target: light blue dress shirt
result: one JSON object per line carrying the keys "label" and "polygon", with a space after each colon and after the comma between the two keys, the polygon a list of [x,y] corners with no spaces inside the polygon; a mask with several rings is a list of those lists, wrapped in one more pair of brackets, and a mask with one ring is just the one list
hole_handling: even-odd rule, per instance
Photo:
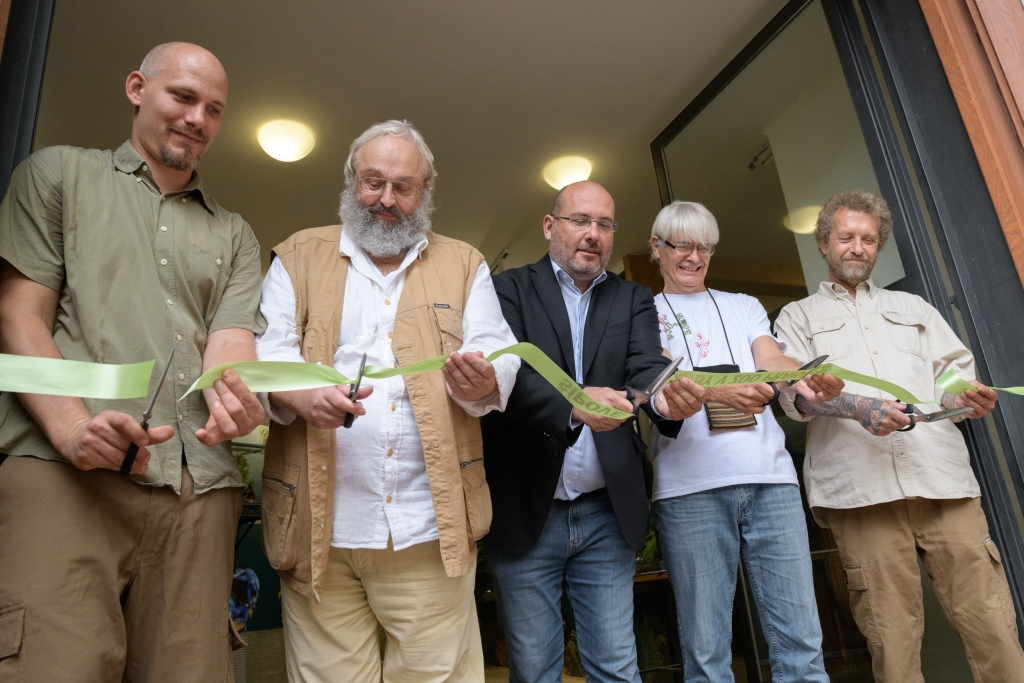
{"label": "light blue dress shirt", "polygon": [[[563,500],[573,500],[585,493],[604,488],[606,484],[594,441],[593,434],[589,426],[584,425],[577,442],[566,450],[562,470],[554,497]],[[604,270],[591,284],[586,292],[580,292],[570,276],[552,260],[552,264],[566,307],[569,319],[572,339],[576,382],[583,383],[583,350],[585,325],[594,288],[608,277]],[[571,420],[570,427],[578,426],[578,422]]]}

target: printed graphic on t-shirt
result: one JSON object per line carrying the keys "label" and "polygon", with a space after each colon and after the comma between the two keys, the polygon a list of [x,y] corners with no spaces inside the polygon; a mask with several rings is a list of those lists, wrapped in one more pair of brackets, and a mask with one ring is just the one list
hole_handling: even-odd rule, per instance
{"label": "printed graphic on t-shirt", "polygon": [[695,336],[695,340],[694,345],[698,351],[703,360],[707,357],[709,350],[710,340],[704,338],[702,334],[698,332]]}
{"label": "printed graphic on t-shirt", "polygon": [[668,314],[660,314],[658,318],[661,330],[666,336],[669,341],[674,340],[674,335],[672,330],[678,326],[686,336],[692,333],[684,316],[681,314],[675,314],[676,322],[671,322]]}

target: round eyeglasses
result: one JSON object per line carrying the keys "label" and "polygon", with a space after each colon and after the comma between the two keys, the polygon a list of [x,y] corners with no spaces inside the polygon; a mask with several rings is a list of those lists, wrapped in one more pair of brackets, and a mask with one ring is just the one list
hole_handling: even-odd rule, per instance
{"label": "round eyeglasses", "polygon": [[664,238],[658,238],[662,243],[678,252],[683,256],[689,256],[695,249],[702,256],[707,255],[709,256],[714,254],[716,249],[716,245],[696,244],[686,242],[678,244],[674,244]]}
{"label": "round eyeglasses", "polygon": [[594,219],[584,216],[562,216],[552,215],[552,218],[564,220],[568,222],[575,230],[586,230],[592,223],[596,223],[599,229],[604,232],[615,232],[619,224],[614,221],[610,221],[606,219]]}
{"label": "round eyeglasses", "polygon": [[387,186],[390,185],[395,196],[404,199],[412,199],[421,189],[421,187],[411,183],[402,181],[393,181],[381,178],[373,177],[360,177],[358,180],[358,185],[361,191],[367,194],[376,195],[383,194]]}

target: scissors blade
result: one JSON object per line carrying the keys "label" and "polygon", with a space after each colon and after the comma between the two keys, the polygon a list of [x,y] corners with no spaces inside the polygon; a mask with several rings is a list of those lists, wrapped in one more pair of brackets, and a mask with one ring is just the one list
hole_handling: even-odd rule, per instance
{"label": "scissors blade", "polygon": [[142,423],[148,423],[151,417],[154,406],[170,367],[174,354],[175,349],[173,345],[168,356],[159,379],[153,391],[147,408],[143,416]]}
{"label": "scissors blade", "polygon": [[[812,370],[818,367],[828,358],[828,354],[820,356],[800,367],[798,371]],[[796,384],[797,380],[788,380],[787,387]]]}
{"label": "scissors blade", "polygon": [[[350,398],[356,392],[358,392],[363,376],[367,358],[367,354],[363,353],[357,376],[351,386],[350,393]],[[352,400],[356,400],[353,397]]]}
{"label": "scissors blade", "polygon": [[671,362],[648,386],[643,393],[648,399],[658,392],[662,387],[676,371],[683,359],[682,355]]}
{"label": "scissors blade", "polygon": [[948,419],[974,411],[972,407],[967,407],[961,408],[941,411],[925,414],[915,411],[915,420],[919,422],[934,422],[939,420]]}

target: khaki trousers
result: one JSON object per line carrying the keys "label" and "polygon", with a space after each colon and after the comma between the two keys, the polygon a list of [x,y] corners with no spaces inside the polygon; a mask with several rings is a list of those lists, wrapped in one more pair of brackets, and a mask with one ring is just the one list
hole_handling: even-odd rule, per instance
{"label": "khaki trousers", "polygon": [[837,542],[846,575],[854,618],[868,642],[876,683],[923,683],[920,660],[924,622],[922,588],[917,557],[919,553],[932,582],[936,596],[952,626],[962,638],[975,681],[997,683],[1024,681],[1024,655],[1017,637],[1015,612],[998,551],[991,539],[979,499],[936,500],[916,498],[851,509],[827,509],[827,519]]}
{"label": "khaki trousers", "polygon": [[282,583],[282,598],[286,657],[289,683],[377,683],[381,681],[382,667],[378,633],[378,622],[387,633],[382,673],[384,683],[480,682],[484,680],[482,649],[474,596],[475,572],[454,579],[446,576],[437,540],[397,551],[381,550],[330,548],[320,604]]}
{"label": "khaki trousers", "polygon": [[241,488],[220,489],[195,496],[191,474],[184,468],[180,498],[172,489],[140,486],[110,470],[79,471],[66,463],[11,456],[0,465],[0,680],[30,683],[198,682],[234,681],[227,607],[233,572],[233,546],[241,504]]}

